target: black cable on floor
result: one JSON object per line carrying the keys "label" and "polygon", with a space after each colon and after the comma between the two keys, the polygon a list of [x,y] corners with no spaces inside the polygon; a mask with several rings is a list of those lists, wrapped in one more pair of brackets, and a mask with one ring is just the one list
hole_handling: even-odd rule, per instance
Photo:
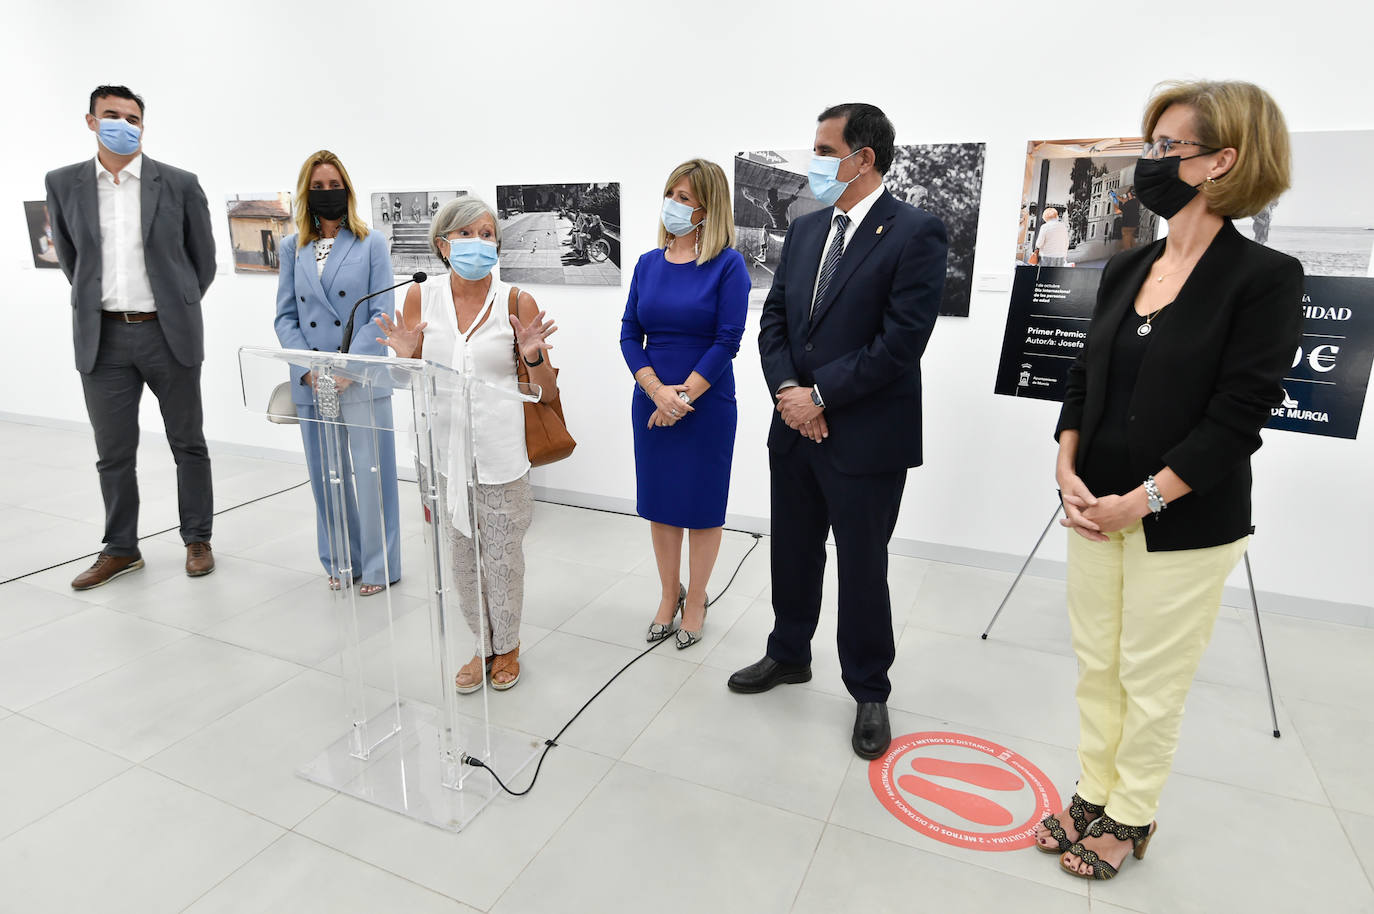
{"label": "black cable on floor", "polygon": [[[496,781],[503,791],[513,796],[524,796],[532,790],[536,782],[545,759],[550,749],[558,745],[558,741],[585,710],[622,674],[637,662],[669,640],[665,637],[637,655],[628,662],[592,695],[581,707],[563,726],[553,738],[546,740],[529,785],[521,791],[512,791],[504,782],[496,772],[479,759],[469,755],[463,755],[462,762],[471,766],[487,770]],[[733,583],[744,563],[762,539],[762,534],[750,533],[754,541],[741,559],[724,588],[706,604],[707,609],[722,597]]]}
{"label": "black cable on floor", "polygon": [[[283,489],[269,493],[241,503],[213,512],[212,516],[219,516],[230,511],[238,509],[278,495],[284,494],[307,484],[309,479]],[[51,570],[55,568],[98,555],[100,552],[81,555],[43,568],[27,572],[0,582],[0,586]],[[147,539],[180,529],[180,525],[176,525],[139,537],[140,542]]]}

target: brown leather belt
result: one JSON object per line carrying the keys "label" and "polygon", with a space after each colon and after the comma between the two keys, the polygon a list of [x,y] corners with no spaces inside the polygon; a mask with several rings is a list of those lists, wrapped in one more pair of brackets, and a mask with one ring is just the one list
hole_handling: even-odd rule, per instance
{"label": "brown leather belt", "polygon": [[127,311],[101,311],[105,318],[127,323],[136,323],[157,320],[157,312]]}

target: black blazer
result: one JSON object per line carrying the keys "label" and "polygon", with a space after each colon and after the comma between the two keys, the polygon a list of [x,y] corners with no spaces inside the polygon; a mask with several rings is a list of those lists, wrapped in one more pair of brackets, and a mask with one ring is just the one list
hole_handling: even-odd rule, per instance
{"label": "black blazer", "polygon": [[[201,300],[216,274],[214,243],[207,200],[195,175],[144,156],[140,170],[140,203],[146,266],[159,318],[158,323],[176,360],[187,368],[201,364],[204,357]],[[46,175],[47,203],[58,262],[72,285],[71,298],[76,366],[80,372],[89,373],[95,365],[102,326],[101,314],[102,276],[101,235],[95,160],[91,158],[50,172]]]}
{"label": "black blazer", "polygon": [[[946,271],[947,239],[944,225],[937,217],[895,199],[884,189],[850,239],[824,297],[811,312],[814,288],[834,209],[827,207],[794,220],[786,235],[778,267],[760,319],[759,349],[770,396],[789,378],[805,386],[817,386],[825,402],[830,436],[820,445],[842,473],[863,474],[904,470],[922,463],[920,360],[938,315]],[[801,434],[787,427],[775,410],[768,438],[769,449],[784,454],[801,441]]]}
{"label": "black blazer", "polygon": [[[1284,396],[1281,383],[1301,342],[1302,267],[1296,259],[1246,239],[1227,220],[1198,262],[1173,302],[1156,317],[1131,400],[1127,434],[1132,472],[1142,480],[1168,466],[1194,490],[1143,523],[1149,552],[1210,547],[1232,542],[1249,533],[1251,522],[1251,456],[1261,445],[1260,431]],[[1162,240],[1114,256],[1104,268],[1084,350],[1069,371],[1066,392],[1056,432],[1077,429],[1081,435],[1075,465],[1082,467],[1102,418],[1114,335],[1165,244]]]}

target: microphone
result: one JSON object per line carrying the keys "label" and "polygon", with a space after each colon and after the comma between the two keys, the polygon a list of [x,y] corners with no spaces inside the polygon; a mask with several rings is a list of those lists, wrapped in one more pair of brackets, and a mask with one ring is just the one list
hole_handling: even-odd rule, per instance
{"label": "microphone", "polygon": [[409,279],[382,290],[372,293],[361,298],[354,304],[343,330],[338,352],[345,354],[349,352],[356,313],[360,305],[372,298],[411,283],[424,283],[428,278],[426,273],[422,271],[416,271]]}

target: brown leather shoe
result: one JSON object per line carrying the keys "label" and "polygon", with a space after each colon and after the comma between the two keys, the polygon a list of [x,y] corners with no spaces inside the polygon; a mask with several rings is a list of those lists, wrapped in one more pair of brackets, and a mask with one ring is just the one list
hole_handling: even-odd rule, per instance
{"label": "brown leather shoe", "polygon": [[209,542],[194,542],[187,545],[187,557],[185,566],[186,574],[193,577],[206,575],[212,572],[216,566]]}
{"label": "brown leather shoe", "polygon": [[141,556],[114,556],[102,552],[97,557],[93,565],[70,582],[73,589],[79,591],[89,590],[107,583],[117,577],[143,568],[145,564]]}

